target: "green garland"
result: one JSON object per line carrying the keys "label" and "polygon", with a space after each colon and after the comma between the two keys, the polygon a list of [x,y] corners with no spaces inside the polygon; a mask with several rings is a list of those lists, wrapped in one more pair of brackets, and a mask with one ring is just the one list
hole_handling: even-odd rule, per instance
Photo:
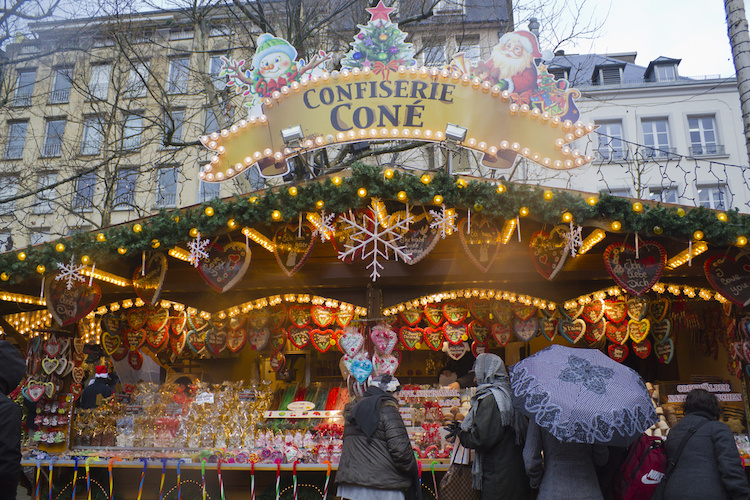
{"label": "green garland", "polygon": [[[296,221],[300,213],[319,211],[318,202],[323,201],[322,209],[329,213],[342,213],[369,205],[371,198],[379,198],[393,207],[398,206],[398,193],[404,191],[411,205],[433,205],[435,196],[441,195],[445,205],[461,211],[472,210],[493,219],[515,218],[523,207],[529,210],[527,217],[545,224],[561,223],[563,214],[570,213],[574,223],[583,226],[609,224],[613,221],[620,221],[622,233],[638,232],[643,236],[669,237],[686,241],[693,238],[696,231],[703,231],[705,242],[719,246],[734,244],[739,236],[750,236],[750,217],[735,210],[725,212],[726,222],[718,219],[719,212],[704,208],[681,208],[644,203],[641,211],[636,213],[630,200],[600,193],[593,205],[588,202],[588,196],[564,190],[544,189],[538,186],[475,179],[467,181],[441,171],[431,175],[430,183],[422,182],[421,177],[403,171],[390,171],[393,175],[387,179],[383,168],[359,164],[352,167],[350,177],[335,178],[341,182],[337,186],[331,177],[296,185],[296,196],[290,193],[291,184],[269,189],[262,195],[247,194],[221,200],[214,200],[184,210],[162,211],[149,218],[88,233],[84,233],[20,250],[0,254],[0,277],[10,284],[38,275],[37,266],[44,266],[45,273],[56,272],[57,263],[69,263],[71,258],[79,259],[86,254],[97,266],[118,256],[118,249],[125,249],[124,258],[157,249],[163,251],[191,240],[191,229],[197,229],[204,238],[212,238],[230,230],[226,223],[232,218],[238,227],[254,227],[270,236],[270,229],[283,221]],[[273,211],[280,211],[280,220],[273,220]],[[357,193],[362,187],[368,192],[362,197]],[[57,250],[59,242],[66,246],[62,252]],[[214,211],[211,216],[205,212],[209,206]],[[141,226],[141,232],[133,231],[136,224]],[[19,260],[20,253],[25,253],[25,260]],[[500,184],[505,188],[502,193],[497,189]],[[551,198],[545,197],[545,190],[552,194]],[[103,242],[96,237],[103,234]]]}

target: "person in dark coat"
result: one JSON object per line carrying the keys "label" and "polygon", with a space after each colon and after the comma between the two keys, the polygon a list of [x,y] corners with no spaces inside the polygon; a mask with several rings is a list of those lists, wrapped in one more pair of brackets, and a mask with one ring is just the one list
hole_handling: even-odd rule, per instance
{"label": "person in dark coat", "polygon": [[95,369],[95,377],[83,391],[81,395],[80,404],[81,408],[86,409],[96,408],[101,403],[97,401],[100,394],[102,398],[106,398],[112,396],[113,390],[108,381],[109,381],[108,373],[106,367],[102,365],[97,365]]}
{"label": "person in dark coat", "polygon": [[668,460],[673,461],[682,440],[689,430],[702,422],[705,422],[687,441],[670,477],[662,481],[654,496],[656,498],[688,500],[750,500],[750,489],[732,433],[728,426],[719,420],[720,414],[720,407],[716,396],[702,389],[693,389],[687,396],[684,405],[685,416],[670,430],[665,444]]}
{"label": "person in dark coat", "polygon": [[410,499],[421,500],[421,492],[418,486],[418,467],[404,423],[400,415],[396,399],[390,394],[398,389],[398,380],[389,375],[383,375],[374,378],[362,397],[347,406],[344,411],[345,422],[342,453],[336,476],[337,495],[344,499],[357,500],[403,500],[408,489]]}
{"label": "person in dark coat", "polygon": [[472,487],[476,490],[481,490],[481,500],[525,500],[531,497],[528,478],[525,473],[522,457],[522,444],[525,434],[527,423],[526,417],[514,410],[511,399],[511,389],[503,360],[499,356],[489,353],[482,353],[475,359],[474,368],[477,384],[477,390],[471,401],[471,407],[460,427],[459,439],[464,448],[475,449],[475,457],[472,466]]}
{"label": "person in dark coat", "polygon": [[22,470],[21,463],[21,427],[22,411],[19,405],[10,399],[7,395],[15,390],[23,378],[26,370],[26,366],[23,358],[17,348],[8,341],[2,340],[0,344],[0,403],[0,500],[15,500],[18,487],[19,476]]}
{"label": "person in dark coat", "polygon": [[438,373],[438,382],[440,386],[444,386],[453,389],[462,389],[467,387],[471,387],[475,385],[475,375],[473,371],[473,367],[475,359],[470,350],[468,348],[463,356],[456,360],[446,355],[447,359]]}
{"label": "person in dark coat", "polygon": [[568,500],[574,498],[578,500],[602,500],[603,496],[596,473],[596,467],[605,465],[608,460],[608,449],[606,445],[595,445],[583,443],[563,443],[532,420],[529,425],[523,455],[525,466],[532,488],[539,488],[537,500]]}

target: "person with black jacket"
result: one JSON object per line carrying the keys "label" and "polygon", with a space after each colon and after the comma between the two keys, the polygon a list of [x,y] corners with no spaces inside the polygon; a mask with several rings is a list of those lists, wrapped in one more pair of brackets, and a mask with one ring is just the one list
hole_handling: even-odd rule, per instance
{"label": "person with black jacket", "polygon": [[21,465],[21,427],[22,411],[19,405],[10,399],[7,395],[15,390],[23,378],[26,370],[26,366],[23,358],[17,348],[9,342],[0,340],[0,392],[0,500],[15,500],[18,487],[19,476],[22,470]]}
{"label": "person with black jacket", "polygon": [[113,396],[113,390],[109,383],[109,376],[106,366],[98,364],[95,368],[95,374],[94,378],[86,387],[83,391],[80,400],[80,404],[81,408],[86,409],[96,408],[100,404],[101,398],[107,398]]}
{"label": "person with black jacket", "polygon": [[[653,498],[671,500],[750,500],[750,488],[732,432],[727,425],[719,420],[721,410],[716,396],[703,389],[694,389],[688,393],[684,406],[685,416],[670,429],[665,445],[668,460],[675,463],[672,473],[662,480]],[[686,435],[692,432],[678,457],[677,451]]]}
{"label": "person with black jacket", "polygon": [[345,422],[342,453],[336,477],[337,493],[342,499],[355,500],[404,500],[407,489],[409,500],[421,500],[421,492],[419,488],[418,468],[407,431],[399,412],[397,400],[390,394],[398,389],[398,380],[390,375],[373,377],[372,382],[362,397],[347,405],[344,411]]}

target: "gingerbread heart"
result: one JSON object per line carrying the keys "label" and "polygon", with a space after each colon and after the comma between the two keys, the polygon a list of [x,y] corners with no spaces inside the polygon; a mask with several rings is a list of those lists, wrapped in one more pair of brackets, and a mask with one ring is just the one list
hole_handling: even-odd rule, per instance
{"label": "gingerbread heart", "polygon": [[135,351],[144,345],[146,337],[146,330],[142,328],[136,330],[134,329],[128,330],[126,333],[125,340],[128,347],[131,351]]}
{"label": "gingerbread heart", "polygon": [[605,328],[605,333],[608,338],[613,342],[621,345],[625,343],[628,338],[628,333],[627,326],[628,322],[624,321],[619,323],[611,322],[607,322]]}
{"label": "gingerbread heart", "polygon": [[477,343],[482,344],[486,344],[490,335],[490,326],[482,322],[475,320],[470,323],[468,329],[471,336]]}
{"label": "gingerbread heart", "polygon": [[593,299],[592,301],[584,305],[581,313],[581,317],[588,323],[596,323],[600,321],[604,315],[604,301],[601,299]]}
{"label": "gingerbread heart", "polygon": [[526,320],[517,319],[515,320],[513,329],[515,334],[521,341],[526,342],[530,340],[535,337],[538,331],[538,322],[536,318],[532,317]]}
{"label": "gingerbread heart", "polygon": [[248,331],[247,327],[248,323],[245,317],[243,320],[237,323],[234,323],[230,320],[226,343],[229,350],[234,353],[239,352],[246,344],[248,337]]}
{"label": "gingerbread heart", "polygon": [[630,319],[639,320],[644,318],[649,308],[649,300],[645,297],[633,297],[627,301],[627,314]]}
{"label": "gingerbread heart", "polygon": [[667,338],[662,342],[656,344],[654,348],[657,358],[661,363],[666,364],[670,363],[673,357],[674,353],[674,344],[672,338]]}
{"label": "gingerbread heart", "polygon": [[287,318],[287,314],[286,307],[282,304],[278,304],[268,308],[268,320],[267,327],[272,330],[281,327],[285,322]]}
{"label": "gingerbread heart", "polygon": [[188,330],[186,342],[191,351],[192,351],[196,354],[200,354],[206,347],[205,342],[206,333],[209,328],[209,324],[205,324],[199,328],[201,329],[192,329]]}
{"label": "gingerbread heart", "polygon": [[256,351],[261,350],[266,347],[270,338],[270,330],[267,328],[256,329],[254,328],[250,328],[247,333],[247,342],[251,349]]}
{"label": "gingerbread heart", "polygon": [[474,341],[471,346],[471,351],[472,353],[475,358],[480,354],[488,352],[488,346],[485,342],[484,344]]}
{"label": "gingerbread heart", "polygon": [[328,307],[320,305],[313,305],[310,310],[312,319],[315,324],[320,328],[326,328],[334,322],[335,318],[334,310]]}
{"label": "gingerbread heart", "polygon": [[294,305],[289,307],[288,312],[288,316],[291,323],[298,328],[302,328],[307,326],[310,322],[312,318],[310,308],[309,306],[304,306]]}
{"label": "gingerbread heart", "polygon": [[590,345],[595,343],[604,338],[605,334],[606,324],[607,324],[606,320],[602,317],[598,322],[594,323],[588,323],[586,327],[585,339]]}
{"label": "gingerbread heart", "polygon": [[366,358],[362,357],[353,358],[344,356],[344,362],[349,373],[356,379],[358,383],[363,384],[368,378],[372,372],[374,367],[372,361]]}
{"label": "gingerbread heart", "polygon": [[632,348],[635,355],[642,359],[646,359],[651,352],[652,348],[651,342],[647,338],[641,342],[632,344]]}
{"label": "gingerbread heart", "polygon": [[44,372],[49,375],[53,373],[57,369],[59,365],[59,360],[56,358],[52,358],[46,357],[42,360],[41,365]]}
{"label": "gingerbread heart", "polygon": [[606,300],[604,306],[604,312],[609,322],[618,323],[622,321],[626,318],[627,314],[627,303],[623,300]]}
{"label": "gingerbread heart", "polygon": [[444,332],[442,328],[437,328],[427,327],[423,329],[423,338],[427,346],[434,351],[441,350],[444,337]]}
{"label": "gingerbread heart", "polygon": [[44,345],[44,350],[48,357],[53,358],[57,357],[57,356],[61,351],[61,344],[58,340],[56,336],[51,335]]}
{"label": "gingerbread heart", "polygon": [[169,337],[168,323],[165,323],[164,327],[158,330],[147,329],[146,338],[146,342],[154,351],[158,351],[163,348],[166,344]]}
{"label": "gingerbread heart", "polygon": [[670,305],[670,300],[666,297],[661,297],[652,300],[649,305],[649,313],[651,317],[652,323],[657,323],[665,319],[668,313]]}
{"label": "gingerbread heart", "polygon": [[340,350],[346,355],[353,358],[362,350],[365,340],[364,336],[356,327],[348,327],[343,329],[342,333],[338,338],[338,345]]}
{"label": "gingerbread heart", "polygon": [[512,303],[512,309],[514,314],[517,319],[522,321],[526,321],[530,319],[537,314],[537,307],[533,306],[527,306],[522,304],[516,303]]}
{"label": "gingerbread heart", "polygon": [[514,314],[513,310],[509,302],[497,300],[492,302],[492,307],[495,321],[502,324],[506,325],[510,325],[513,318]]}
{"label": "gingerbread heart", "polygon": [[237,284],[245,275],[251,260],[251,252],[244,242],[229,242],[221,245],[215,239],[207,249],[208,257],[199,261],[198,269],[205,282],[212,288],[221,293],[225,292]]}
{"label": "gingerbread heart", "polygon": [[540,329],[545,338],[549,341],[552,341],[556,335],[558,328],[558,320],[554,318],[545,318],[540,319]]}
{"label": "gingerbread heart", "polygon": [[82,382],[85,375],[85,370],[81,367],[74,367],[71,372],[72,379],[74,383],[79,384]]}
{"label": "gingerbread heart", "polygon": [[125,318],[120,314],[109,312],[104,314],[101,321],[101,326],[103,330],[111,335],[121,335],[127,324]]}
{"label": "gingerbread heart", "polygon": [[111,358],[116,361],[119,361],[125,358],[129,352],[131,352],[128,346],[125,342],[120,342],[120,343],[115,350],[111,355]]}
{"label": "gingerbread heart", "polygon": [[335,314],[336,323],[342,328],[346,328],[350,324],[354,317],[354,309],[351,307],[346,308],[340,307]]}
{"label": "gingerbread heart", "polygon": [[443,331],[445,340],[447,340],[450,345],[455,345],[464,341],[468,339],[467,330],[467,326],[462,324],[460,325],[455,325],[447,323],[443,327]]}
{"label": "gingerbread heart", "polygon": [[133,278],[133,285],[136,295],[147,304],[156,305],[159,300],[167,269],[168,265],[166,257],[163,253],[145,252],[143,261],[140,266],[134,271]]}
{"label": "gingerbread heart", "polygon": [[182,333],[176,334],[173,333],[170,337],[170,348],[175,355],[178,356],[182,353],[186,345],[187,339],[187,332],[185,331],[180,332]]}
{"label": "gingerbread heart", "polygon": [[73,400],[76,401],[79,399],[83,389],[82,385],[79,383],[74,383],[76,384],[71,384],[69,391],[73,397]]}
{"label": "gingerbread heart", "polygon": [[45,396],[50,399],[54,397],[57,392],[57,387],[55,383],[51,381],[48,381],[43,383]]}
{"label": "gingerbread heart", "polygon": [[491,221],[484,217],[481,216],[472,218],[471,225],[467,232],[468,218],[462,219],[458,226],[459,237],[463,247],[473,264],[484,273],[488,272],[498,255],[502,244],[499,232],[496,225]]}
{"label": "gingerbread heart", "polygon": [[622,363],[627,357],[629,353],[628,347],[625,345],[613,344],[608,345],[608,351],[610,358],[620,363]]}
{"label": "gingerbread heart", "polygon": [[117,335],[113,335],[106,331],[103,331],[101,335],[101,344],[104,351],[108,356],[111,356],[119,346],[121,342],[121,338]]}
{"label": "gingerbread heart", "polygon": [[68,374],[68,370],[69,365],[72,370],[73,364],[68,362],[68,359],[64,357],[58,359],[58,367],[55,369],[55,373],[59,376],[63,377]]}
{"label": "gingerbread heart", "polygon": [[75,336],[73,340],[73,347],[75,352],[80,354],[83,350],[85,346],[85,342],[82,337]]}
{"label": "gingerbread heart", "polygon": [[461,324],[466,318],[468,314],[468,309],[461,304],[452,302],[447,303],[443,304],[443,313],[445,318],[450,324],[455,325]]}
{"label": "gingerbread heart", "polygon": [[284,368],[285,364],[285,360],[286,362],[285,356],[282,352],[276,351],[271,355],[269,359],[269,363],[271,368],[274,372],[278,372]]}
{"label": "gingerbread heart", "polygon": [[128,363],[135,371],[140,370],[143,364],[143,356],[140,351],[130,351],[127,356],[128,358]]}
{"label": "gingerbread heart", "polygon": [[434,304],[426,304],[424,307],[424,316],[427,320],[430,325],[434,327],[438,327],[442,322],[444,318],[443,313],[442,307],[438,305]]}
{"label": "gingerbread heart", "polygon": [[413,327],[419,324],[422,318],[423,312],[418,309],[410,308],[403,311],[399,312],[399,316],[401,320],[409,326]]}
{"label": "gingerbread heart", "polygon": [[127,323],[131,329],[136,330],[142,328],[145,324],[147,319],[148,313],[148,309],[144,308],[134,308],[127,311],[126,315]]}
{"label": "gingerbread heart", "polygon": [[69,350],[71,341],[70,338],[65,337],[63,338],[59,338],[58,341],[60,345],[60,355],[65,355],[68,351]]}
{"label": "gingerbread heart", "polygon": [[25,390],[25,396],[33,402],[38,402],[44,394],[45,390],[45,386],[41,383],[34,382],[30,382],[27,386]]}
{"label": "gingerbread heart", "polygon": [[639,343],[643,341],[649,333],[650,327],[650,322],[647,318],[642,320],[629,320],[627,327],[628,334],[634,343]]}
{"label": "gingerbread heart", "polygon": [[314,228],[307,222],[300,224],[289,224],[282,227],[277,230],[273,238],[274,248],[274,254],[284,273],[291,277],[303,266],[310,254],[315,244],[314,233]]}
{"label": "gingerbread heart", "polygon": [[498,323],[493,323],[491,331],[492,335],[500,347],[504,347],[510,342],[512,335],[511,329],[504,324]]}
{"label": "gingerbread heart", "polygon": [[255,309],[251,310],[246,314],[249,324],[249,328],[254,329],[261,329],[266,327],[268,323],[269,319],[269,312],[265,309]]}
{"label": "gingerbread heart", "polygon": [[334,334],[334,331],[330,329],[320,330],[322,329],[314,329],[309,332],[310,334],[310,341],[313,346],[318,352],[323,353],[330,349]]}
{"label": "gingerbread heart", "polygon": [[404,326],[399,329],[399,335],[402,344],[407,350],[411,351],[415,349],[417,344],[423,339],[424,333],[423,328],[416,327]]}
{"label": "gingerbread heart", "polygon": [[449,344],[447,347],[447,353],[449,357],[455,360],[459,360],[461,358],[469,351],[469,347],[467,342],[460,342],[457,344]]}
{"label": "gingerbread heart", "polygon": [[583,337],[586,331],[586,324],[584,320],[580,318],[573,320],[568,320],[566,319],[559,322],[559,334],[571,343],[575,344]]}
{"label": "gingerbread heart", "polygon": [[[435,247],[441,238],[441,233],[430,228],[432,221],[422,214],[413,218],[415,219],[404,232],[399,240],[399,244],[403,249],[404,254],[409,256],[404,260],[408,265],[413,265],[425,258]],[[404,219],[406,215],[404,212]]]}
{"label": "gingerbread heart", "polygon": [[282,328],[276,328],[272,333],[270,339],[270,344],[273,351],[282,351],[286,345],[287,336],[286,331]]}
{"label": "gingerbread heart", "polygon": [[227,343],[227,335],[222,326],[217,323],[206,333],[206,341],[205,339],[206,346],[210,353],[215,357],[219,355],[226,347]]}
{"label": "gingerbread heart", "polygon": [[168,309],[162,308],[151,307],[147,309],[148,313],[146,319],[146,328],[153,330],[162,330],[168,327],[169,321],[170,320],[169,313]]}
{"label": "gingerbread heart", "polygon": [[666,264],[666,252],[663,246],[657,242],[641,240],[637,250],[633,247],[623,243],[613,243],[604,250],[603,257],[606,268],[616,283],[632,295],[640,295],[650,290],[653,285],[658,281]]}
{"label": "gingerbread heart", "polygon": [[88,280],[82,282],[77,280],[66,282],[71,285],[69,289],[65,280],[58,280],[59,274],[46,278],[45,283],[45,292],[46,306],[52,317],[59,325],[64,326],[75,323],[84,318],[97,307],[101,296],[101,290],[95,282],[90,285]]}
{"label": "gingerbread heart", "polygon": [[661,320],[663,321],[656,322],[651,325],[651,330],[653,334],[655,339],[658,343],[662,343],[665,339],[669,337],[671,330],[671,321],[668,319]]}
{"label": "gingerbread heart", "polygon": [[529,249],[531,253],[534,264],[540,274],[548,280],[553,280],[563,268],[567,259],[570,254],[565,236],[569,232],[569,228],[565,226],[557,226],[549,233],[542,231],[538,231],[532,235],[529,244]]}
{"label": "gingerbread heart", "polygon": [[584,305],[577,302],[571,302],[570,304],[566,304],[563,308],[559,309],[563,317],[570,320],[574,320],[579,318],[583,313],[584,309]]}
{"label": "gingerbread heart", "polygon": [[382,355],[388,355],[393,351],[398,339],[396,332],[386,325],[382,324],[378,324],[371,329],[370,336],[376,351],[378,353]]}
{"label": "gingerbread heart", "polygon": [[468,304],[469,310],[472,316],[476,319],[485,322],[489,322],[492,318],[492,305],[490,300],[484,299],[471,299]]}
{"label": "gingerbread heart", "polygon": [[399,365],[399,360],[397,356],[389,354],[387,355],[380,355],[376,353],[373,356],[373,373],[375,376],[387,374],[394,375]]}
{"label": "gingerbread heart", "polygon": [[309,329],[305,328],[290,327],[288,330],[288,333],[290,341],[297,349],[303,349],[310,343],[310,338]]}

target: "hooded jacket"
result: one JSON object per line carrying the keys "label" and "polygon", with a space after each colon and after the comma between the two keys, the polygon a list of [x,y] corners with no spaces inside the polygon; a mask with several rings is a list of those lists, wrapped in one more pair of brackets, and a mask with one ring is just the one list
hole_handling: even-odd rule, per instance
{"label": "hooded jacket", "polygon": [[2,340],[0,344],[0,476],[14,476],[19,474],[21,470],[20,462],[21,458],[21,426],[22,410],[16,403],[9,398],[8,394],[15,390],[23,378],[26,368],[24,360],[17,348],[9,342]]}

